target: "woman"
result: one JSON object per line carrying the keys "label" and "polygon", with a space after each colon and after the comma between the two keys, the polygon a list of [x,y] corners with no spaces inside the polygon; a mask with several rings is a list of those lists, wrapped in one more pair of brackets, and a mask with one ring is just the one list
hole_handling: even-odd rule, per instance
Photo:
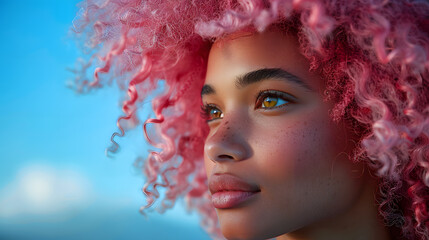
{"label": "woman", "polygon": [[[149,154],[142,167],[148,180],[143,190],[149,200],[143,211],[161,197],[162,209],[171,207],[178,198],[185,197],[189,208],[197,210],[202,216],[203,224],[214,238],[245,239],[429,239],[427,206],[429,179],[428,175],[429,93],[429,3],[425,1],[270,1],[245,0],[239,1],[126,1],[84,2],[78,18],[74,23],[78,33],[83,32],[90,47],[97,47],[94,56],[102,57],[101,67],[96,69],[93,83],[76,80],[76,87],[98,88],[107,80],[102,80],[103,73],[112,73],[121,88],[127,88],[128,98],[123,104],[124,116],[117,121],[121,132],[112,136],[113,145],[108,151],[115,152],[117,147],[114,137],[124,135],[123,126],[137,126],[137,113],[144,98],[156,89],[158,81],[165,83],[152,102],[155,118],[145,120],[142,125],[149,142],[160,150]],[[165,196],[159,196],[158,187],[166,188]]]}

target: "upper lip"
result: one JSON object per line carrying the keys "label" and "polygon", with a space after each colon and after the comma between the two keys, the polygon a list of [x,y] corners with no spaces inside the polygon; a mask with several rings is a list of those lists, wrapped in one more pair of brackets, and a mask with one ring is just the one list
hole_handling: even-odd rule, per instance
{"label": "upper lip", "polygon": [[228,174],[215,174],[210,177],[208,183],[209,189],[212,195],[213,193],[224,191],[233,191],[254,192],[259,192],[260,188],[256,185],[248,183],[240,178],[236,176]]}

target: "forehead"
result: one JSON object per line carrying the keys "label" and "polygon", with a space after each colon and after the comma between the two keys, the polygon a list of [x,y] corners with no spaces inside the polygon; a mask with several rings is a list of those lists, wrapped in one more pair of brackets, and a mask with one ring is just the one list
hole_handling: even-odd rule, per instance
{"label": "forehead", "polygon": [[239,56],[246,51],[249,55],[262,56],[266,53],[281,50],[289,50],[289,55],[299,53],[298,49],[299,47],[295,37],[283,33],[277,29],[270,29],[261,33],[251,30],[242,30],[227,35],[221,38],[216,40],[211,49],[210,56],[223,54],[223,57],[232,56]]}
{"label": "forehead", "polygon": [[[311,79],[313,74],[308,71],[309,67],[308,61],[300,54],[298,39],[292,35],[288,35],[277,29],[270,29],[261,33],[246,30],[234,33],[216,41],[211,48],[209,56],[205,84],[215,85],[220,81],[231,80],[238,76],[248,72],[263,68],[280,68],[292,73],[305,79]],[[320,82],[309,82],[308,84],[316,89],[320,88]]]}

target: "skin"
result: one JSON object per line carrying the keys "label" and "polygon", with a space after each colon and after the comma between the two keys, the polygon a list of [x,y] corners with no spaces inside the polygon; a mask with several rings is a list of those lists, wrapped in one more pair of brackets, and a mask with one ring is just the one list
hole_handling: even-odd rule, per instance
{"label": "skin", "polygon": [[[203,104],[213,104],[223,115],[212,115],[213,119],[209,121],[210,132],[206,140],[204,154],[207,175],[209,179],[214,174],[233,174],[248,183],[260,187],[260,193],[236,207],[217,210],[222,232],[227,239],[266,239],[275,237],[281,239],[389,239],[387,231],[378,219],[377,209],[374,203],[374,192],[376,185],[373,179],[366,174],[362,174],[362,165],[352,163],[349,157],[357,139],[345,122],[333,123],[329,116],[329,110],[333,104],[323,101],[324,82],[317,73],[309,72],[309,62],[300,54],[297,39],[293,36],[289,36],[276,29],[271,29],[262,33],[240,32],[214,43],[210,52],[205,84],[211,86],[215,92],[203,95]],[[263,68],[281,68],[300,78],[308,88],[294,82],[277,78],[270,78],[238,88],[235,80],[240,75]],[[288,94],[294,96],[293,102],[279,97],[276,108],[263,108],[256,98],[259,92],[268,89]]]}

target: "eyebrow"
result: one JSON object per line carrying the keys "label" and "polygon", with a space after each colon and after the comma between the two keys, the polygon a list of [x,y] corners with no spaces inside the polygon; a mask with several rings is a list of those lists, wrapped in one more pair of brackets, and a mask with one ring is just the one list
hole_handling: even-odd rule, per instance
{"label": "eyebrow", "polygon": [[[237,77],[236,76],[235,84],[238,89],[240,89],[254,83],[269,79],[279,79],[288,81],[298,85],[310,91],[313,91],[302,79],[283,69],[279,68],[263,68],[257,70],[246,73]],[[214,89],[211,85],[207,84],[202,87],[201,96],[212,94],[216,94]]]}

